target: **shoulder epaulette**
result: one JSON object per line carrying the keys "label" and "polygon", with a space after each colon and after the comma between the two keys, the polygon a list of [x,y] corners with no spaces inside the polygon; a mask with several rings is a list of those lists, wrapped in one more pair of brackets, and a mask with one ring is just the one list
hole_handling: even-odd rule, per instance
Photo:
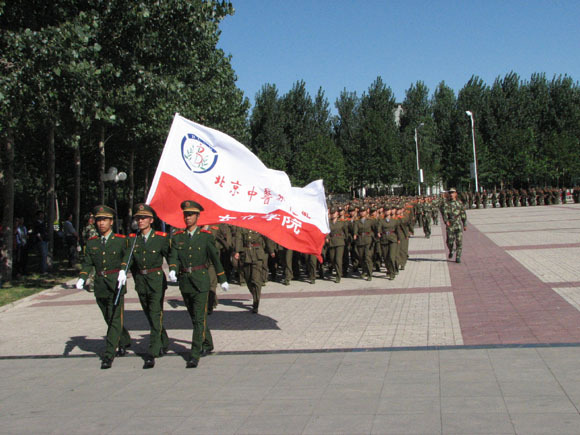
{"label": "shoulder epaulette", "polygon": [[186,231],[183,230],[181,230],[174,233],[174,235],[177,235],[182,234]]}
{"label": "shoulder epaulette", "polygon": [[98,236],[94,236],[90,238],[87,240],[92,240],[97,239],[100,237]]}
{"label": "shoulder epaulette", "polygon": [[116,234],[115,232],[115,236],[121,238],[126,238],[126,236],[121,234]]}
{"label": "shoulder epaulette", "polygon": [[212,232],[208,230],[201,229],[200,232],[205,233],[212,234]]}
{"label": "shoulder epaulette", "polygon": [[134,238],[136,237],[136,233],[132,233],[127,237]]}
{"label": "shoulder epaulette", "polygon": [[156,235],[166,237],[167,235],[167,233],[166,232],[156,231],[155,232]]}
{"label": "shoulder epaulette", "polygon": [[211,226],[211,229],[218,230],[219,230],[219,227],[217,226]]}

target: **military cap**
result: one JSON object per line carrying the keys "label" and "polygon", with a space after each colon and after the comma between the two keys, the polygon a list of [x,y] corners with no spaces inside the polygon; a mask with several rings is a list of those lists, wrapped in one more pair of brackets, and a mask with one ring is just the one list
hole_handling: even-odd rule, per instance
{"label": "military cap", "polygon": [[181,208],[183,212],[193,212],[198,213],[205,210],[203,208],[201,205],[194,201],[186,200],[188,201],[183,201],[181,204]]}
{"label": "military cap", "polygon": [[335,207],[334,207],[330,209],[330,214],[333,214],[338,212],[338,209]]}
{"label": "military cap", "polygon": [[109,218],[113,219],[115,215],[115,213],[114,209],[105,205],[99,205],[95,207],[94,208],[93,213],[95,218]]}
{"label": "military cap", "polygon": [[133,214],[135,217],[139,216],[150,217],[154,218],[155,216],[155,212],[153,208],[147,204],[141,203],[139,204],[138,204],[134,207]]}
{"label": "military cap", "polygon": [[456,189],[452,187],[452,188],[449,189],[450,194],[451,193],[456,192],[458,191]]}

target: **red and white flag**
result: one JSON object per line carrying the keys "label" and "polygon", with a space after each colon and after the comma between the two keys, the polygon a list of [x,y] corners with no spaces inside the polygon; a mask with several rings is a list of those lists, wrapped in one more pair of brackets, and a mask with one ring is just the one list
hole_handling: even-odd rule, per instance
{"label": "red and white flag", "polygon": [[205,211],[199,217],[198,225],[225,223],[254,230],[287,248],[320,257],[325,235],[329,233],[329,228],[325,195],[322,180],[315,181],[303,188],[292,187],[286,173],[268,168],[250,151],[243,145],[224,133],[195,123],[176,114],[167,138],[147,200],[162,220],[175,227],[184,228],[183,214],[180,205],[184,200],[193,200],[202,205]]}

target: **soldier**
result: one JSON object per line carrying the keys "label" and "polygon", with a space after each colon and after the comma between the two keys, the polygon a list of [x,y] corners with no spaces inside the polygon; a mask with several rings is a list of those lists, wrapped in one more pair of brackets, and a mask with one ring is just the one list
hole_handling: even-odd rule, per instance
{"label": "soldier", "polygon": [[293,267],[293,263],[294,251],[284,247],[283,254],[284,279],[283,284],[286,285],[290,285],[290,281],[294,278]]}
{"label": "soldier", "polygon": [[421,199],[420,203],[420,207],[419,209],[422,216],[423,228],[425,238],[429,239],[431,234],[431,218],[432,212],[430,203],[423,199]]}
{"label": "soldier", "polygon": [[441,198],[437,198],[431,201],[432,210],[432,214],[433,224],[435,225],[439,225],[439,203],[441,202]]}
{"label": "soldier", "polygon": [[[220,261],[223,267],[223,260],[231,245],[232,244],[231,233],[229,226],[225,224],[219,224],[215,225],[206,225],[203,229],[212,233],[214,237],[216,249],[218,249],[220,256]],[[210,279],[210,292],[208,296],[208,315],[211,315],[219,302],[216,289],[218,283],[217,274],[213,263],[209,262],[208,265],[208,271]]]}
{"label": "soldier", "polygon": [[[131,340],[128,332],[123,325],[124,303],[124,295],[126,291],[126,268],[129,255],[125,236],[112,233],[112,226],[115,213],[113,209],[104,205],[100,205],[94,208],[94,214],[99,235],[88,240],[80,276],[76,284],[77,289],[81,290],[93,266],[97,272],[94,281],[94,292],[97,303],[108,326],[106,337],[106,349],[102,358],[101,369],[110,369],[115,356],[125,356],[126,348],[130,346]],[[122,287],[118,308],[114,304],[115,294],[118,287]]]}
{"label": "soldier", "polygon": [[190,316],[193,328],[191,353],[185,368],[194,368],[198,366],[199,359],[210,354],[214,348],[211,333],[207,323],[208,294],[210,289],[210,281],[207,269],[208,260],[212,262],[216,270],[218,279],[223,290],[227,291],[229,287],[219,257],[219,253],[215,245],[215,240],[209,231],[199,229],[197,222],[200,212],[204,211],[201,205],[193,201],[185,201],[181,203],[186,229],[175,233],[172,239],[169,260],[169,278],[171,282],[177,282],[177,273],[179,273],[179,287],[186,307]]}
{"label": "soldier", "polygon": [[457,264],[461,262],[462,246],[462,241],[463,231],[467,229],[466,224],[467,217],[463,204],[457,200],[457,192],[454,188],[450,188],[451,199],[447,204],[445,210],[444,219],[448,228],[447,239],[447,244],[449,251],[449,258],[452,258],[453,254],[453,248],[455,243],[456,260]]}
{"label": "soldier", "polygon": [[[84,227],[81,234],[82,240],[81,238],[82,247],[83,259],[86,252],[86,247],[89,239],[98,236],[98,232],[95,226],[95,218],[92,212],[88,213],[85,218],[87,223]],[[91,292],[92,283],[94,276],[94,267],[89,273],[85,281],[85,287]]]}
{"label": "soldier", "polygon": [[261,297],[261,289],[263,285],[263,260],[266,256],[265,251],[265,242],[263,236],[255,231],[244,228],[239,228],[236,235],[234,259],[240,260],[243,266],[247,284],[253,298],[253,305],[252,312],[256,314],[259,310],[259,305]]}
{"label": "soldier", "polygon": [[397,266],[398,270],[404,270],[409,257],[408,251],[409,243],[409,239],[412,233],[412,212],[413,206],[409,203],[404,206],[400,206],[398,210],[397,217],[400,227],[401,233],[399,238],[400,242],[397,255]]}
{"label": "soldier", "polygon": [[377,235],[380,241],[381,256],[385,264],[387,276],[389,280],[394,280],[397,273],[396,266],[396,260],[399,241],[397,233],[398,221],[392,217],[396,211],[395,207],[391,207],[384,218],[380,220],[377,226]]}
{"label": "soldier", "polygon": [[331,219],[330,222],[330,232],[327,236],[329,258],[330,264],[330,268],[335,270],[336,276],[335,282],[340,283],[343,272],[343,257],[346,240],[348,236],[348,226],[347,222],[339,220],[339,213],[337,209],[334,208],[330,210]]}
{"label": "soldier", "polygon": [[360,262],[363,270],[362,275],[368,281],[372,281],[372,272],[373,268],[372,261],[372,245],[374,242],[374,235],[376,232],[375,221],[369,218],[368,217],[368,209],[364,207],[360,211],[360,219],[354,222],[353,231],[353,239],[357,248],[358,256]]}
{"label": "soldier", "polygon": [[135,289],[138,295],[142,308],[150,327],[150,333],[149,354],[145,357],[144,369],[154,368],[156,358],[168,352],[169,341],[167,333],[163,325],[163,305],[165,292],[167,288],[167,280],[162,269],[163,259],[168,259],[170,247],[168,235],[164,232],[154,231],[152,227],[155,217],[154,209],[146,204],[137,204],[134,209],[133,214],[139,230],[139,234],[131,233],[128,238],[134,239],[133,257],[130,266],[135,283]]}

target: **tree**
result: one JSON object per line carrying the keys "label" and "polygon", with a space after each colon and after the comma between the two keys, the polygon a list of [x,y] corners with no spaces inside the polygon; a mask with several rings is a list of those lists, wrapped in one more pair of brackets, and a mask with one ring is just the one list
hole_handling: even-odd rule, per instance
{"label": "tree", "polygon": [[264,84],[256,96],[253,110],[250,119],[251,148],[263,162],[267,166],[274,169],[285,171],[287,170],[287,163],[290,158],[290,153],[284,132],[284,120],[280,100],[278,96],[278,91],[275,85],[268,84]]}

